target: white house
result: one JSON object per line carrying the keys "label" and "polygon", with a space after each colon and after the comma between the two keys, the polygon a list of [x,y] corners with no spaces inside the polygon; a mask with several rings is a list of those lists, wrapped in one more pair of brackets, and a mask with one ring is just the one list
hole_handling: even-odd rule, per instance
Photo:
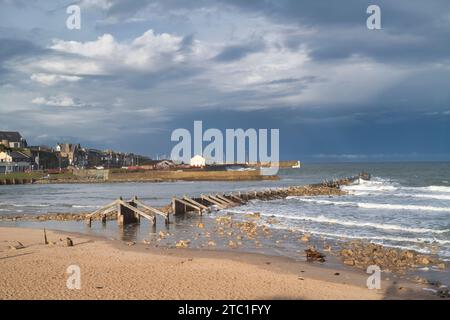
{"label": "white house", "polygon": [[206,159],[203,157],[199,155],[195,155],[195,156],[191,158],[190,163],[191,166],[196,167],[204,167],[206,164]]}
{"label": "white house", "polygon": [[0,174],[7,174],[13,172],[23,172],[31,170],[32,166],[31,165],[31,158],[25,154],[19,152],[14,151],[10,152],[0,152]]}

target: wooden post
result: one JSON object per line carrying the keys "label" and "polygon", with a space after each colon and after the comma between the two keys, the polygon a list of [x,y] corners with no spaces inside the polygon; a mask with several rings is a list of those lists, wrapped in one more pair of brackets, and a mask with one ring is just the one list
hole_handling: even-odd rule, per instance
{"label": "wooden post", "polygon": [[175,216],[176,214],[176,204],[175,197],[172,197],[172,212]]}
{"label": "wooden post", "polygon": [[[137,197],[138,196],[135,196],[128,202],[130,206],[135,207],[137,208],[137,204],[136,201],[138,200]],[[136,212],[134,212],[134,216],[136,221],[136,223],[140,223],[140,215]]]}
{"label": "wooden post", "polygon": [[48,243],[46,232],[46,230],[44,227],[44,244],[47,245]]}
{"label": "wooden post", "polygon": [[169,219],[170,214],[168,212],[165,219],[165,224],[168,225],[169,225],[170,222]]}
{"label": "wooden post", "polygon": [[[124,225],[137,222],[136,213],[137,207],[135,211],[135,208],[136,204],[133,205],[133,204],[126,202],[121,199],[118,203],[118,218],[117,223],[120,225]],[[141,214],[143,214],[142,211]]]}

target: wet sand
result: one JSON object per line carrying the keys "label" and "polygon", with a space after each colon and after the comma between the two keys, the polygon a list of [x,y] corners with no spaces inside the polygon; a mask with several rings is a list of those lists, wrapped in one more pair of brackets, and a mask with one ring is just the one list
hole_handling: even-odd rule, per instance
{"label": "wet sand", "polygon": [[[432,299],[436,297],[415,284],[401,281],[383,280],[380,290],[369,290],[366,286],[367,275],[361,272],[353,272],[321,267],[315,264],[296,261],[287,258],[237,252],[165,248],[157,248],[141,243],[136,244],[90,236],[52,231],[46,231],[50,244],[44,245],[43,230],[0,227],[0,299]],[[79,265],[81,272],[81,289],[68,290],[66,283],[69,276],[66,272],[69,265]],[[65,247],[68,235],[73,241],[74,247]],[[10,248],[18,245],[17,240],[25,247],[18,249]]]}

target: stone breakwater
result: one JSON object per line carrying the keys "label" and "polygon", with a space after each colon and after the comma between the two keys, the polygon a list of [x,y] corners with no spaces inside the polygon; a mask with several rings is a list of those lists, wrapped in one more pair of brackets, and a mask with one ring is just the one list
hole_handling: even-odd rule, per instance
{"label": "stone breakwater", "polygon": [[339,253],[344,264],[364,269],[371,265],[376,265],[386,272],[392,271],[400,273],[404,273],[407,269],[412,267],[416,268],[421,267],[435,266],[440,269],[445,269],[446,267],[444,262],[435,257],[429,255],[421,254],[411,250],[404,250],[392,248],[386,248],[381,245],[359,241],[352,241],[344,246],[344,247]]}

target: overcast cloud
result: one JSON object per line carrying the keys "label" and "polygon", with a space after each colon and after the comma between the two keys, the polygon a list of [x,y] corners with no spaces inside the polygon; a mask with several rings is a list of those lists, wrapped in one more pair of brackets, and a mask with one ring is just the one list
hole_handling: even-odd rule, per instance
{"label": "overcast cloud", "polygon": [[[139,0],[23,1],[0,0],[0,130],[18,130],[33,144],[52,144],[63,140],[83,143],[87,146],[136,152],[153,156],[171,152],[170,132],[177,127],[192,128],[193,120],[203,120],[205,128],[280,128],[281,157],[321,161],[328,159],[347,161],[416,160],[450,160],[450,2],[446,0],[314,1],[288,0],[147,1]],[[366,25],[368,4],[379,4],[382,14],[382,30],[367,30]],[[81,30],[68,30],[66,9],[69,4],[80,4],[82,17]]]}

